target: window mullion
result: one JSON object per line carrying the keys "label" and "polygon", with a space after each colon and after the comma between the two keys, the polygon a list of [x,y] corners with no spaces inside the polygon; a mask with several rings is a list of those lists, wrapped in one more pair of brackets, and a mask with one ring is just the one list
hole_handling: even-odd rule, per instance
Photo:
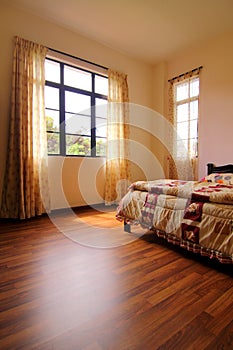
{"label": "window mullion", "polygon": [[94,157],[96,156],[96,109],[95,96],[93,92],[95,91],[95,75],[96,74],[92,73],[92,85],[91,104],[91,156]]}
{"label": "window mullion", "polygon": [[64,78],[64,64],[61,63],[60,66],[61,77],[60,94],[60,154],[64,156],[66,155],[66,147],[65,124],[65,97]]}
{"label": "window mullion", "polygon": [[177,106],[180,105],[187,103],[192,102],[197,100],[198,102],[199,98],[198,96],[193,96],[195,97],[192,97],[178,101],[175,102]]}

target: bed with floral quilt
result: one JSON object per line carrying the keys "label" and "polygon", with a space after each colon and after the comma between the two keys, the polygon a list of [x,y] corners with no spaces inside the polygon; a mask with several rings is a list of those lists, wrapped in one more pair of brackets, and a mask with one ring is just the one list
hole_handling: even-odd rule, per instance
{"label": "bed with floral quilt", "polygon": [[169,242],[184,248],[195,253],[217,259],[222,263],[233,263],[233,164],[217,167],[212,164],[208,164],[208,175],[200,181],[187,181],[164,179],[149,181],[139,181],[132,183],[127,193],[122,199],[119,204],[116,215],[117,219],[124,222],[124,228],[126,232],[131,232],[131,226],[140,224],[143,228],[152,230],[159,237],[163,237]]}

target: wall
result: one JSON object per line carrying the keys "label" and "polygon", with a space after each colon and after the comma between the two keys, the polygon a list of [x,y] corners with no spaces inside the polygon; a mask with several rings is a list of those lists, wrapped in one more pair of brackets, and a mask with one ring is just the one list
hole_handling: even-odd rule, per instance
{"label": "wall", "polygon": [[[168,163],[167,159],[168,155],[168,148],[170,143],[168,139],[169,135],[167,121],[166,117],[167,115],[167,79],[167,62],[163,61],[153,67],[153,86],[152,93],[153,97],[152,104],[154,112],[153,115],[151,129],[153,131],[151,135],[151,151],[157,158],[162,167],[163,171],[163,176],[161,173],[161,177],[168,177]],[[154,168],[151,172],[153,173]]]}
{"label": "wall", "polygon": [[[211,162],[220,164],[232,162],[233,143],[232,139],[233,117],[233,32],[229,33],[191,49],[184,51],[153,67],[127,56],[54,24],[24,12],[10,5],[0,4],[0,38],[1,42],[0,61],[0,153],[0,196],[1,193],[7,148],[7,138],[9,123],[9,115],[13,38],[16,35],[94,62],[128,74],[130,101],[133,105],[131,116],[131,156],[134,163],[132,180],[157,178],[166,175],[166,124],[163,117],[167,115],[167,80],[175,76],[202,65],[201,81],[199,133],[199,177],[203,177],[206,172],[206,163]],[[104,186],[104,160],[96,159],[71,158],[49,157],[49,171],[53,208],[59,208],[69,205],[75,206],[98,202],[103,198]]]}
{"label": "wall", "polygon": [[168,79],[202,65],[203,67],[200,78],[200,99],[199,136],[199,178],[202,178],[206,173],[206,164],[211,161],[217,165],[232,163],[233,139],[232,135],[233,125],[233,36],[233,32],[229,32],[219,37],[204,43],[197,47],[181,52],[177,55],[170,58],[167,63],[168,75]]}
{"label": "wall", "polygon": [[[0,38],[1,42],[0,87],[0,170],[0,194],[2,189],[3,179],[7,149],[7,138],[9,123],[9,113],[13,40],[14,34],[29,40],[40,43],[44,45],[88,60],[113,69],[124,72],[128,75],[130,102],[136,104],[144,106],[151,107],[152,97],[152,67],[146,64],[111,49],[45,20],[22,11],[12,5],[0,4]],[[94,184],[95,191],[90,194],[90,187],[84,195],[80,191],[80,185],[77,181],[80,167],[82,164],[82,158],[66,158],[65,160],[60,157],[49,157],[49,169],[50,183],[52,198],[52,208],[62,208],[66,201],[73,206],[86,204],[85,197],[88,197],[89,202],[95,203],[100,201],[103,196],[104,184],[103,159],[85,161],[84,167],[87,174],[92,174],[96,180]],[[138,179],[144,172],[148,173],[150,168],[149,160],[144,159],[142,167],[136,165],[133,179]],[[141,143],[144,143],[146,148],[150,148],[150,142],[147,138],[143,138],[139,128],[133,137]],[[81,187],[85,188],[86,178],[85,180]],[[144,118],[148,118],[145,114]]]}

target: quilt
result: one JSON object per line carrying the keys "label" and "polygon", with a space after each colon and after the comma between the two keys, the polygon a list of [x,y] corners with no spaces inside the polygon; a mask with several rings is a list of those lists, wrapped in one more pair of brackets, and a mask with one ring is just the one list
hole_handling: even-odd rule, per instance
{"label": "quilt", "polygon": [[170,242],[192,251],[217,259],[224,263],[233,263],[233,184],[230,182],[217,182],[207,179],[200,181],[186,181],[164,179],[152,181],[138,181],[133,183],[130,187],[128,192],[121,201],[117,210],[116,218],[129,224],[138,224],[147,229],[154,230],[159,237],[165,238]]}

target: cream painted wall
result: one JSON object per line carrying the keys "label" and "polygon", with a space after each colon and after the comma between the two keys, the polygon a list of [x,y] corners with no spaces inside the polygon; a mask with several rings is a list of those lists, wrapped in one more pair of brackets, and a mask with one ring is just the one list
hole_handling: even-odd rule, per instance
{"label": "cream painted wall", "polygon": [[233,162],[233,138],[232,134],[233,126],[233,32],[229,32],[213,40],[204,43],[200,46],[180,53],[175,57],[171,57],[167,63],[168,71],[168,79],[202,65],[203,67],[200,78],[200,107],[199,130],[199,178],[202,178],[206,173],[206,163],[211,162],[219,165]]}
{"label": "cream painted wall", "polygon": [[[168,153],[167,149],[169,144],[167,129],[167,118],[166,120],[167,112],[167,62],[163,61],[153,67],[153,87],[152,91],[153,97],[152,104],[154,112],[153,114],[151,130],[152,130],[151,141],[151,149],[152,153],[156,156],[163,170],[163,177],[168,177],[168,163],[167,159]],[[152,171],[155,169],[153,167]]]}
{"label": "cream painted wall", "polygon": [[[0,38],[1,42],[0,61],[0,162],[0,196],[1,192],[7,148],[7,138],[9,122],[9,116],[13,36],[17,35],[22,37],[117,70],[128,74],[130,101],[133,105],[130,118],[132,124],[131,137],[131,157],[134,164],[132,180],[157,178],[166,175],[166,126],[163,119],[167,114],[167,80],[196,67],[203,65],[201,76],[201,89],[199,135],[199,178],[206,174],[206,162],[212,162],[219,164],[232,162],[233,143],[232,139],[233,117],[233,36],[232,32],[172,57],[166,62],[162,62],[153,67],[99,44],[73,32],[37,17],[25,13],[10,5],[0,4]],[[97,159],[49,157],[49,173],[52,197],[52,208],[61,208],[68,205],[75,206],[100,202],[103,197],[104,185],[104,159]]]}
{"label": "cream painted wall", "polygon": [[166,115],[167,105],[166,86],[167,88],[167,62],[163,61],[153,67],[153,84],[152,93],[153,97],[152,106],[154,110],[155,110],[162,115]]}
{"label": "cream painted wall", "polygon": [[[45,20],[22,11],[11,5],[0,4],[0,28],[1,50],[0,55],[1,59],[0,64],[0,137],[0,195],[2,188],[7,148],[7,138],[9,123],[9,115],[12,59],[13,39],[14,35],[20,36],[26,39],[34,41],[55,49],[86,59],[104,66],[124,72],[128,75],[128,79],[130,98],[130,102],[142,106],[152,107],[152,67],[146,64],[111,49]],[[86,180],[90,184],[90,180],[84,178],[82,173],[82,181],[85,183],[78,184],[77,177],[84,158],[67,158],[65,161],[59,157],[49,157],[49,166],[50,184],[52,196],[52,208],[60,208],[64,206],[64,197],[62,192],[65,191],[65,199],[70,205],[75,206],[86,204],[84,197],[88,196],[88,201],[92,203],[99,202],[103,196],[104,184],[104,172],[100,170],[103,165],[103,159],[89,159],[89,162],[84,162],[87,175],[93,174],[95,180],[94,184],[97,190],[90,192],[90,186],[86,186],[87,193],[83,195],[80,191],[80,187],[85,188]],[[144,158],[142,166],[135,174],[135,179],[144,172],[148,173],[150,169],[149,159]],[[150,148],[150,142],[140,136],[140,129],[138,132],[138,139],[140,143],[144,143],[146,148]],[[62,191],[59,182],[61,170],[62,170]],[[149,116],[144,115],[144,118],[149,118]],[[144,122],[150,123],[149,119]]]}

